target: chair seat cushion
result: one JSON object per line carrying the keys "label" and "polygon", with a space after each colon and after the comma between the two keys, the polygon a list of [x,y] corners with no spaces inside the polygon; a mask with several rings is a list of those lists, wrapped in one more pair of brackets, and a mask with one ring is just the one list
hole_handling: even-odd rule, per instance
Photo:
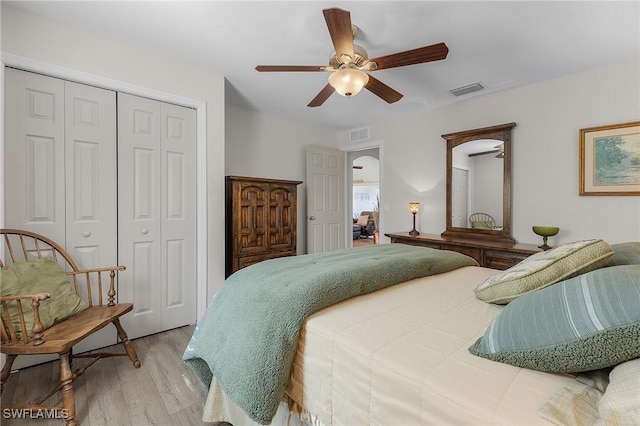
{"label": "chair seat cushion", "polygon": [[[66,274],[54,258],[46,258],[32,259],[0,268],[0,280],[2,284],[0,293],[2,297],[44,293],[49,293],[51,297],[41,302],[39,307],[40,319],[45,329],[50,327],[54,324],[78,313],[85,309],[89,306],[77,296],[69,281]],[[32,337],[33,319],[33,309],[29,300],[23,299],[21,303],[24,314],[27,334]],[[13,326],[19,339],[23,332],[19,319],[17,303],[7,303]],[[4,311],[1,318],[6,322]]]}

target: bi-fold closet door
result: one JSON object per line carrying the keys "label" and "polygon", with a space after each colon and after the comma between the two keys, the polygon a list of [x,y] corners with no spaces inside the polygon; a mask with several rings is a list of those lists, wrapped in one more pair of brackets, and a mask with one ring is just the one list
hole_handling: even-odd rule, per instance
{"label": "bi-fold closet door", "polygon": [[195,243],[196,239],[195,210],[195,141],[196,115],[194,110],[126,94],[118,93],[118,135],[119,255],[128,261],[127,270],[120,274],[119,295],[134,303],[134,311],[123,317],[122,322],[130,337],[137,337],[196,322],[196,260]]}
{"label": "bi-fold closet door", "polygon": [[[195,111],[185,108],[28,72],[5,68],[5,227],[27,229],[45,235],[64,246],[82,268],[122,264],[128,269],[118,275],[118,302],[134,302],[134,312],[126,315],[123,323],[132,338],[195,322],[196,316],[195,283]],[[117,337],[114,327],[107,327],[102,333],[85,340],[74,349],[79,352],[116,343]],[[146,146],[137,146],[138,141],[128,135],[151,135]]]}

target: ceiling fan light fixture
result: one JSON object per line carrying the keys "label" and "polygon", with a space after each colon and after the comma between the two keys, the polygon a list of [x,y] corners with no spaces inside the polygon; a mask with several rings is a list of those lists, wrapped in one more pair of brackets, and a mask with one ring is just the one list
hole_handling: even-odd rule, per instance
{"label": "ceiling fan light fixture", "polygon": [[328,79],[329,83],[336,91],[336,92],[342,96],[349,97],[357,95],[368,82],[370,78],[368,74],[354,67],[348,66],[331,73]]}

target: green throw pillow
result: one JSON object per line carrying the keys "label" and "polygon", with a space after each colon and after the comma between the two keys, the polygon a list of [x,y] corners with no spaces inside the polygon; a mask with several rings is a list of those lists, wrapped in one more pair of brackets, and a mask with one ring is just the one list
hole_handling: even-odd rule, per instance
{"label": "green throw pillow", "polygon": [[[89,306],[77,296],[71,285],[65,272],[53,258],[43,258],[30,260],[13,264],[0,269],[0,295],[5,296],[14,296],[27,294],[50,293],[52,297],[41,302],[39,307],[40,319],[45,329],[56,323],[80,312]],[[21,303],[25,317],[25,323],[28,335],[32,337],[33,317],[33,309],[29,300],[22,299]],[[19,321],[17,303],[9,303],[8,305],[14,327],[19,338],[23,335]],[[1,318],[6,321],[4,311]]]}
{"label": "green throw pillow", "polygon": [[640,356],[640,265],[625,265],[599,269],[522,296],[507,305],[487,329],[484,335],[468,349],[473,354],[500,362],[541,371],[556,372],[581,372],[613,366]]}
{"label": "green throw pillow", "polygon": [[607,266],[623,265],[627,265],[631,264],[640,265],[640,242],[627,242],[625,243],[612,244],[611,246],[614,252],[614,254]]}
{"label": "green throw pillow", "polygon": [[472,227],[472,228],[479,229],[493,229],[492,223],[491,221],[475,220],[471,221]]}
{"label": "green throw pillow", "polygon": [[528,292],[533,291],[586,272],[605,266],[613,255],[613,251],[607,242],[599,239],[568,243],[530,256],[508,269],[489,278],[478,285],[474,291],[478,299],[491,303],[505,304]]}

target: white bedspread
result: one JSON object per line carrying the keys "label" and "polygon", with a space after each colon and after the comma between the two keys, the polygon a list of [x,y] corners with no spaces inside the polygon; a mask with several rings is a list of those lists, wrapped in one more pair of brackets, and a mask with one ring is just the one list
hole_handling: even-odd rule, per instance
{"label": "white bedspread", "polygon": [[[314,423],[326,425],[438,425],[489,424],[520,425],[549,424],[537,415],[538,406],[560,388],[573,380],[573,376],[543,373],[502,364],[471,355],[467,349],[484,331],[502,307],[485,303],[474,298],[473,287],[497,271],[478,267],[465,267],[452,272],[410,281],[374,293],[349,300],[317,312],[308,319],[302,332],[287,391],[288,396],[314,416]],[[249,423],[237,418],[220,418],[222,390],[212,386],[203,420],[228,420],[238,426]]]}

